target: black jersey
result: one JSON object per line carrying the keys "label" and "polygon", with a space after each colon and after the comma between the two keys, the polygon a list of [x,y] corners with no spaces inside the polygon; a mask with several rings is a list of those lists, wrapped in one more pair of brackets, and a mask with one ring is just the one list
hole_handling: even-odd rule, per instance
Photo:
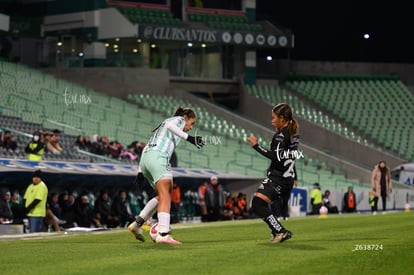
{"label": "black jersey", "polygon": [[288,180],[293,182],[293,179],[296,179],[295,159],[299,157],[298,144],[299,146],[299,135],[295,135],[291,141],[290,137],[289,132],[287,127],[284,127],[280,132],[276,132],[272,139],[270,150],[264,148],[257,144],[253,148],[261,154],[271,160],[271,163],[267,171],[267,177],[273,180]]}

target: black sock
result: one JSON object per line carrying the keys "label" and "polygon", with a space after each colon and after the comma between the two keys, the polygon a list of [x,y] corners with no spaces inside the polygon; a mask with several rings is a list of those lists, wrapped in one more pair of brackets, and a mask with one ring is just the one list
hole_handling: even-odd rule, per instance
{"label": "black sock", "polygon": [[144,223],[145,221],[142,217],[138,216],[136,219],[137,224],[141,227]]}
{"label": "black sock", "polygon": [[254,197],[252,201],[252,210],[267,224],[273,235],[278,234],[276,233],[284,232],[285,230],[282,225],[278,222],[277,218],[273,215],[269,208],[268,204],[263,200],[261,198],[255,197]]}

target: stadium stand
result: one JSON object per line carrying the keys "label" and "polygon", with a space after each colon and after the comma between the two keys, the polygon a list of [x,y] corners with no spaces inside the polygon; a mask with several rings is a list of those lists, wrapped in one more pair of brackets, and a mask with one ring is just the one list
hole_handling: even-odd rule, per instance
{"label": "stadium stand", "polygon": [[215,29],[229,30],[236,31],[245,31],[258,32],[263,31],[263,27],[258,23],[253,23],[243,12],[237,13],[232,10],[232,14],[226,14],[223,10],[220,14],[218,10],[190,8],[192,9],[188,9],[188,18],[190,22],[194,22],[205,23],[209,27]]}
{"label": "stadium stand", "polygon": [[395,76],[376,76],[364,77],[345,76],[341,77],[300,77],[288,79],[285,86],[296,91],[320,106],[329,112],[331,117],[337,117],[351,125],[365,136],[375,141],[383,148],[408,160],[414,161],[414,145],[410,140],[414,133],[414,131],[410,125],[414,125],[414,119],[412,115],[414,112],[414,97],[401,81]]}
{"label": "stadium stand", "polygon": [[[82,86],[44,74],[25,66],[1,62],[1,87],[6,93],[2,93],[1,108],[2,119],[14,121],[8,124],[7,129],[11,129],[16,133],[23,132],[21,139],[27,138],[37,128],[58,128],[64,131],[62,138],[65,148],[70,148],[74,141],[76,135],[105,135],[124,144],[128,144],[135,140],[147,140],[153,127],[167,115],[171,114],[177,106],[192,106],[198,115],[198,124],[206,138],[211,144],[220,143],[220,146],[213,146],[214,150],[204,150],[200,152],[185,143],[176,149],[180,166],[191,168],[205,168],[257,177],[262,177],[268,164],[267,160],[259,156],[242,141],[252,132],[217,116],[201,106],[195,105],[187,101],[169,96],[139,95],[130,95],[129,99],[134,105],[116,98],[103,95]],[[301,183],[310,185],[315,181],[324,181],[335,186],[345,184],[359,184],[337,171],[324,170],[324,165],[309,159],[306,164],[298,161],[298,167]],[[46,156],[46,159],[64,159],[70,161],[84,161],[92,156],[95,161],[111,161],[107,159],[88,155],[80,155],[76,152],[69,151],[61,156]],[[269,145],[266,140],[259,138],[264,147]],[[21,152],[13,157],[23,157]]]}
{"label": "stadium stand", "polygon": [[[153,25],[158,25],[181,26],[182,22],[178,19],[173,17],[172,13],[162,5],[161,5],[155,9],[141,8],[133,7],[117,6],[116,8],[123,14],[133,23],[141,23]],[[156,5],[151,5],[154,6]]]}
{"label": "stadium stand", "polygon": [[[215,169],[220,170],[224,164],[228,173],[232,169],[247,175],[256,175],[259,177],[263,175],[264,169],[268,165],[268,161],[259,156],[249,148],[242,144],[246,137],[252,134],[250,130],[239,127],[232,123],[224,119],[217,116],[203,107],[185,100],[170,96],[140,95],[132,94],[127,97],[142,108],[149,108],[153,110],[172,110],[177,106],[192,106],[199,116],[198,121],[199,126],[202,131],[211,131],[210,134],[215,135],[219,135],[225,142],[220,148],[212,158],[221,165]],[[362,182],[348,178],[345,172],[339,168],[335,169],[329,169],[326,164],[316,159],[307,158],[306,161],[297,160],[298,177],[301,184],[310,186],[315,182],[324,182],[329,187],[333,187],[353,185],[361,186]],[[260,143],[265,147],[269,147],[268,142],[259,136]]]}
{"label": "stadium stand", "polygon": [[331,117],[329,113],[324,112],[309,105],[298,97],[279,86],[261,85],[247,85],[247,89],[248,93],[272,104],[276,104],[278,102],[291,102],[292,106],[295,111],[296,115],[305,119],[309,120],[326,128],[331,131],[336,132],[349,138],[368,146],[369,142],[361,136],[358,136],[352,129],[345,126],[338,121]]}

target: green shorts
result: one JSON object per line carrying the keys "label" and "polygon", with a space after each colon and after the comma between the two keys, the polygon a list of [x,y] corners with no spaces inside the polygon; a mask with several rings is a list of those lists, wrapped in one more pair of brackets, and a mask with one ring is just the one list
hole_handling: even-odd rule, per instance
{"label": "green shorts", "polygon": [[168,158],[168,154],[158,151],[147,151],[142,154],[140,162],[141,171],[150,184],[154,189],[157,182],[162,179],[173,179],[173,175],[171,167]]}

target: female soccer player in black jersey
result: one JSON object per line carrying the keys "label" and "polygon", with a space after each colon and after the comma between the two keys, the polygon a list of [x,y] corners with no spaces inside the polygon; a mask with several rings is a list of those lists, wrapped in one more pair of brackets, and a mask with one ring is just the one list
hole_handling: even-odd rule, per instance
{"label": "female soccer player in black jersey", "polygon": [[272,124],[276,131],[271,142],[270,150],[264,148],[259,145],[256,137],[252,136],[246,138],[251,144],[254,149],[262,155],[270,159],[271,163],[267,171],[266,177],[256,191],[252,200],[252,210],[267,224],[271,231],[273,236],[271,240],[272,243],[278,243],[290,239],[293,233],[283,227],[272,213],[269,207],[270,203],[290,193],[294,183],[295,171],[295,159],[302,155],[298,150],[299,138],[297,134],[299,125],[293,116],[291,107],[285,103],[281,103],[273,107],[272,112]]}

